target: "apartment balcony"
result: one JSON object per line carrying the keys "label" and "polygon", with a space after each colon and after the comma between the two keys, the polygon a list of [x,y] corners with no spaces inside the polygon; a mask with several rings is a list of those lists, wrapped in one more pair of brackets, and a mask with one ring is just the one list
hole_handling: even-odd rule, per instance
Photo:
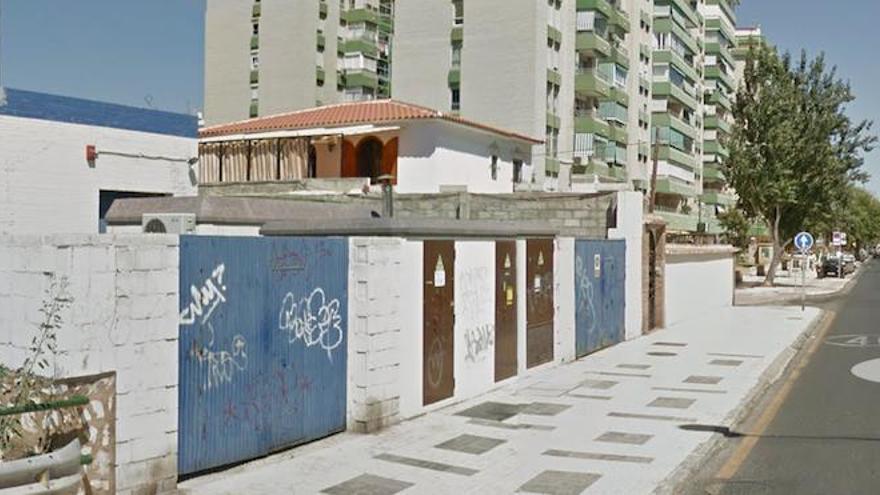
{"label": "apartment balcony", "polygon": [[694,28],[700,26],[701,22],[701,17],[695,9],[690,4],[689,0],[657,0],[655,4],[655,8],[658,6],[675,6],[687,22],[687,26],[690,28]]}
{"label": "apartment balcony", "polygon": [[736,63],[732,53],[728,47],[718,42],[713,42],[711,41],[706,43],[706,53],[710,55],[714,55],[722,59],[729,65],[733,67]]}
{"label": "apartment balcony", "polygon": [[706,31],[721,31],[728,40],[737,40],[734,25],[735,27],[735,22],[725,22],[720,18],[707,18],[705,21],[705,25]]}
{"label": "apartment balcony", "polygon": [[666,231],[685,232],[696,232],[699,219],[696,214],[686,214],[667,211],[657,208],[657,214],[666,221]]}
{"label": "apartment balcony", "polygon": [[380,16],[378,12],[372,8],[366,7],[351,9],[345,10],[340,13],[340,19],[349,25],[353,24],[362,23],[378,24]]}
{"label": "apartment balcony", "polygon": [[708,190],[704,190],[704,193],[699,197],[704,203],[714,205],[733,206],[737,203],[737,199],[734,195],[720,191]]}
{"label": "apartment balcony", "polygon": [[316,34],[316,44],[319,49],[323,50],[326,44],[326,38],[324,34],[322,32],[318,31]]}
{"label": "apartment balcony", "polygon": [[665,176],[661,176],[657,178],[657,193],[674,195],[684,197],[697,197],[697,192],[695,186],[671,177]]}
{"label": "apartment balcony", "polygon": [[727,121],[727,120],[716,115],[705,116],[704,125],[705,129],[713,129],[729,134],[731,133],[732,127],[731,123]]}
{"label": "apartment balcony", "polygon": [[599,75],[595,69],[579,69],[575,77],[575,91],[586,96],[599,97],[608,97],[610,93],[610,84],[606,79]]}
{"label": "apartment balcony", "polygon": [[659,147],[659,159],[689,170],[691,171],[695,171],[697,167],[697,157],[693,154],[687,153],[667,144],[662,144]]}
{"label": "apartment balcony", "polygon": [[259,36],[257,35],[252,35],[251,37],[250,44],[250,48],[251,50],[255,50],[259,48]]}
{"label": "apartment balcony", "polygon": [[697,99],[680,87],[668,81],[659,81],[652,84],[653,96],[669,97],[673,98],[693,111],[697,110],[698,104]]}
{"label": "apartment balcony", "polygon": [[558,70],[547,68],[547,81],[552,83],[558,86],[561,86],[561,81],[562,77],[560,72]]}
{"label": "apartment balcony", "polygon": [[626,90],[626,88],[622,88],[617,86],[612,86],[610,90],[610,98],[614,101],[626,107],[630,106],[629,105],[629,96]]}
{"label": "apartment balcony", "polygon": [[578,11],[597,11],[601,13],[610,20],[613,16],[616,9],[608,0],[577,0],[576,9]]}
{"label": "apartment balcony", "polygon": [[732,111],[733,104],[730,98],[726,96],[723,92],[719,90],[715,90],[712,94],[709,99],[709,103],[711,104],[720,106],[724,108],[728,111]]}
{"label": "apartment balcony", "polygon": [[463,26],[454,26],[451,31],[450,36],[450,40],[453,42],[458,42],[463,41]]}
{"label": "apartment balcony", "polygon": [[611,52],[611,47],[609,42],[605,39],[601,37],[594,31],[581,31],[576,34],[576,50],[582,52],[597,54],[607,58]]}
{"label": "apartment balcony", "polygon": [[255,3],[252,7],[252,17],[256,18],[260,17],[261,13],[261,4],[259,3]]}
{"label": "apartment balcony", "polygon": [[610,135],[610,127],[608,123],[598,115],[596,111],[575,111],[575,132],[579,134],[593,134],[608,139]]}
{"label": "apartment balcony", "polygon": [[249,77],[250,84],[258,84],[259,82],[259,71],[255,69],[250,71],[250,79]]}
{"label": "apartment balcony", "polygon": [[547,29],[548,33],[547,34],[548,39],[560,45],[562,41],[562,35],[561,31],[552,26],[547,25]]}
{"label": "apartment balcony", "polygon": [[734,9],[731,5],[729,0],[706,0],[706,5],[718,5],[728,18],[731,22],[735,24],[736,20],[736,15]]}
{"label": "apartment balcony", "polygon": [[372,88],[373,90],[377,89],[379,83],[377,74],[374,72],[362,69],[356,69],[352,70],[346,70],[345,77],[345,87],[348,89],[352,89],[362,87]]}
{"label": "apartment balcony", "polygon": [[703,167],[703,178],[704,182],[716,183],[720,182],[722,183],[726,183],[726,178],[723,172],[717,163],[705,163]]}
{"label": "apartment balcony", "polygon": [[602,182],[619,182],[627,180],[626,168],[606,164],[600,161],[591,159],[589,162],[583,165],[572,165],[572,179],[583,178],[588,181],[592,180],[593,176],[598,176]]}
{"label": "apartment balcony", "polygon": [[706,79],[713,79],[721,81],[729,91],[734,91],[737,89],[732,77],[725,72],[721,70],[720,66],[716,65],[705,66],[704,72]]}
{"label": "apartment balcony", "polygon": [[616,8],[614,8],[609,20],[611,25],[617,28],[620,32],[625,33],[629,33],[631,24],[630,20],[629,15],[625,12]]}
{"label": "apartment balcony", "polygon": [[628,142],[628,134],[626,126],[609,125],[609,140],[622,144],[625,146]]}
{"label": "apartment balcony", "polygon": [[551,111],[547,111],[546,118],[546,126],[551,128],[558,129],[561,127],[561,118]]}
{"label": "apartment balcony", "polygon": [[326,2],[322,0],[322,1],[319,2],[319,15],[322,19],[327,17],[328,13],[328,6]]}
{"label": "apartment balcony", "polygon": [[341,49],[342,53],[361,53],[373,57],[377,57],[379,53],[377,38],[369,35],[365,35],[363,36],[358,36],[345,39]]}
{"label": "apartment balcony", "polygon": [[700,80],[700,76],[695,67],[694,67],[689,63],[678,53],[672,50],[665,49],[667,50],[658,50],[654,52],[654,57],[652,62],[655,64],[662,64],[667,63],[674,66],[687,77],[691,80],[694,81]]}
{"label": "apartment balcony", "polygon": [[613,46],[611,49],[610,60],[623,67],[629,70],[630,62],[626,47],[622,46]]}
{"label": "apartment balcony", "polygon": [[316,80],[319,84],[323,84],[325,80],[325,71],[323,67],[318,66],[317,68],[316,66]]}
{"label": "apartment balcony", "polygon": [[653,115],[653,122],[654,127],[665,128],[671,128],[692,139],[697,139],[698,131],[694,125],[666,112]]}
{"label": "apartment balcony", "polygon": [[461,72],[460,68],[453,68],[449,70],[447,81],[449,86],[459,86],[461,79]]}
{"label": "apartment balcony", "polygon": [[552,173],[558,173],[560,170],[560,163],[558,159],[554,157],[546,157],[545,160],[545,171]]}
{"label": "apartment balcony", "polygon": [[654,22],[654,33],[674,33],[685,45],[691,53],[699,53],[701,50],[697,39],[694,35],[682,28],[679,24],[675,22],[670,17],[658,18]]}
{"label": "apartment balcony", "polygon": [[708,140],[704,142],[704,147],[703,149],[705,154],[713,154],[721,156],[725,158],[729,158],[729,151],[726,147],[716,140]]}

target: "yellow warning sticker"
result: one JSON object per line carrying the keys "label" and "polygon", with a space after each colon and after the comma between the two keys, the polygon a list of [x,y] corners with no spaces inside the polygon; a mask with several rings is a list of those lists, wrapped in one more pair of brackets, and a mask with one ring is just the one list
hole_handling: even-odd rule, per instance
{"label": "yellow warning sticker", "polygon": [[543,251],[539,251],[539,257],[538,255],[537,265],[539,266],[543,266],[544,264],[544,262]]}
{"label": "yellow warning sticker", "polygon": [[442,259],[442,257],[438,255],[437,261],[435,265],[434,276],[434,287],[445,287],[445,268]]}
{"label": "yellow warning sticker", "polygon": [[507,269],[511,268],[511,261],[509,253],[507,253],[505,257],[504,266],[505,269]]}

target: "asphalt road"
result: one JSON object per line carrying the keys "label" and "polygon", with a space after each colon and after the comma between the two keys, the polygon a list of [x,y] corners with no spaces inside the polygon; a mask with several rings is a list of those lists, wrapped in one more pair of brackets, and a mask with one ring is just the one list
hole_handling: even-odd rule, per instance
{"label": "asphalt road", "polygon": [[808,344],[790,369],[789,375],[771,388],[742,424],[734,426],[730,436],[724,436],[720,448],[677,493],[725,495],[752,494],[880,494],[880,261],[873,261],[866,266],[861,277],[849,293],[823,307],[837,315],[825,329],[818,328],[816,347]]}

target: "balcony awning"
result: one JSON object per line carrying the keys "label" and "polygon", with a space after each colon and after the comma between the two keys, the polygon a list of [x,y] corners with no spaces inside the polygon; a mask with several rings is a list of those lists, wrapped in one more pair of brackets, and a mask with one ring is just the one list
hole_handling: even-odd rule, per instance
{"label": "balcony awning", "polygon": [[356,126],[329,128],[321,128],[294,130],[286,130],[252,133],[238,134],[204,138],[199,140],[200,143],[211,143],[235,141],[285,138],[308,137],[331,136],[351,136],[396,131],[400,130],[400,126],[385,126],[360,125]]}

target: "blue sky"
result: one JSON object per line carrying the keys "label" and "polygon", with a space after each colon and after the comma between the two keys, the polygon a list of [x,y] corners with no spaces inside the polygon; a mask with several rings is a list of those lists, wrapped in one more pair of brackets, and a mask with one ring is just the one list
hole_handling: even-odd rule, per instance
{"label": "blue sky", "polygon": [[[1,0],[0,35],[2,39],[2,83],[6,86],[188,113],[201,108],[203,85],[202,65],[204,0]],[[784,49],[798,52],[802,47],[812,54],[824,51],[843,77],[850,79],[858,99],[851,107],[851,116],[860,119],[880,119],[880,65],[872,60],[880,44],[880,0],[744,0],[738,10],[739,25],[760,25],[771,42]],[[869,189],[880,195],[880,150],[869,154],[866,166],[873,176]]]}

